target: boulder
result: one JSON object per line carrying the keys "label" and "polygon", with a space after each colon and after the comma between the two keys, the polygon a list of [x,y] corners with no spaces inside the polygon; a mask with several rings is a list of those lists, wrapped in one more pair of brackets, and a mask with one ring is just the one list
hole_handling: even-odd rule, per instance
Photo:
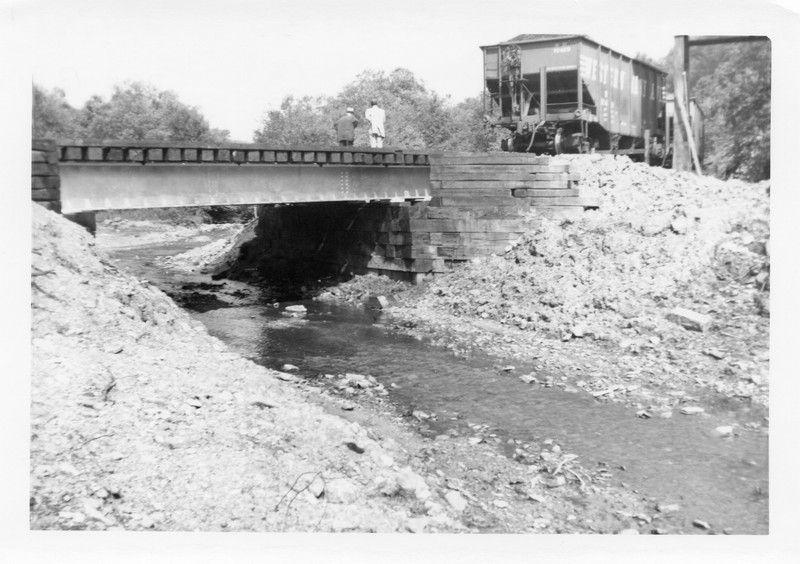
{"label": "boulder", "polygon": [[667,314],[666,318],[670,321],[682,326],[686,329],[702,332],[707,331],[711,326],[713,322],[711,316],[683,308],[675,308]]}

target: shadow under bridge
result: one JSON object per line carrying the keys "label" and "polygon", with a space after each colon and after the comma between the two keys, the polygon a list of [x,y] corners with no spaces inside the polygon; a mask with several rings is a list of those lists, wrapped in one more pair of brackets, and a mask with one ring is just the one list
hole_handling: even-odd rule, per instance
{"label": "shadow under bridge", "polygon": [[428,152],[348,147],[281,147],[253,144],[210,144],[158,142],[84,141],[60,141],[58,147],[62,213],[70,214],[100,210],[200,206],[382,200],[386,201],[421,200],[430,198],[430,169]]}

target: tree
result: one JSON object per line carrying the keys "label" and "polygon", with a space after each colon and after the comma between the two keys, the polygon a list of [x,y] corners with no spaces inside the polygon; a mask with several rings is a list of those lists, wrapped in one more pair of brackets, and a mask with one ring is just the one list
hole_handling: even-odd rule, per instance
{"label": "tree", "polygon": [[254,137],[255,142],[283,145],[301,144],[306,145],[327,145],[335,142],[333,126],[334,120],[339,116],[334,114],[330,99],[322,97],[311,97],[307,96],[297,99],[290,95],[284,98],[279,110],[269,111],[260,130],[255,132]]}
{"label": "tree", "polygon": [[227,140],[230,133],[226,130],[212,129],[197,108],[181,103],[176,94],[170,91],[159,91],[154,86],[140,82],[134,82],[114,87],[114,91],[108,102],[96,95],[87,101],[81,111],[81,119],[86,137],[96,139],[153,140],[220,142]]}
{"label": "tree", "polygon": [[34,84],[33,89],[33,109],[32,138],[58,138],[65,139],[82,137],[83,128],[80,123],[79,112],[67,102],[65,92],[58,88],[48,91]]}
{"label": "tree", "polygon": [[[739,177],[753,182],[770,177],[771,82],[771,46],[769,41],[733,43],[691,47],[689,51],[690,62],[687,82],[690,95],[696,100],[704,114],[705,134],[705,166],[721,178]],[[670,70],[667,82],[668,91],[672,91],[673,77],[672,50],[662,61],[661,66]]]}
{"label": "tree", "polygon": [[484,108],[482,96],[478,95],[465,100],[449,110],[451,134],[442,149],[452,151],[495,151],[499,150],[501,138],[508,135],[504,128],[490,128],[484,125]]}
{"label": "tree", "polygon": [[733,176],[755,181],[770,177],[771,99],[771,47],[769,41],[718,46],[726,49],[715,49],[714,57],[702,54],[702,48],[698,48],[698,75],[691,91],[704,113],[707,138],[707,153],[717,174],[725,179]]}

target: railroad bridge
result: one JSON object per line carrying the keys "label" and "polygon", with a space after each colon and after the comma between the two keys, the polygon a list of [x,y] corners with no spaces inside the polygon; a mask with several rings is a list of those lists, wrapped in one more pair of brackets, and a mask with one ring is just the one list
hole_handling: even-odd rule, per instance
{"label": "railroad bridge", "polygon": [[260,218],[256,241],[248,250],[261,272],[287,274],[299,264],[315,263],[339,272],[358,273],[372,271],[414,281],[447,269],[452,263],[501,252],[533,226],[542,215],[573,215],[597,203],[581,196],[578,176],[570,172],[568,163],[528,154],[492,153],[440,153],[352,147],[280,147],[256,144],[218,144],[159,142],[33,140],[32,151],[32,199],[94,230],[94,213],[101,210],[228,205],[257,205]]}

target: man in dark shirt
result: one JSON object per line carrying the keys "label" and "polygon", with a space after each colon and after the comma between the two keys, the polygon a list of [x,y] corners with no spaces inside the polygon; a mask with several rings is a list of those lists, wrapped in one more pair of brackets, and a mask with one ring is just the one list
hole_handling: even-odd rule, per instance
{"label": "man in dark shirt", "polygon": [[354,132],[359,122],[354,115],[354,109],[351,107],[347,107],[347,114],[336,121],[334,125],[337,135],[338,142],[340,146],[352,146],[354,139]]}

